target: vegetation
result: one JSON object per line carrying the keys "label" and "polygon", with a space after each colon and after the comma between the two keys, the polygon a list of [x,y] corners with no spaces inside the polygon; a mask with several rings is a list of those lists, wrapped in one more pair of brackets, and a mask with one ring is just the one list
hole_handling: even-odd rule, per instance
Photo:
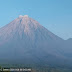
{"label": "vegetation", "polygon": [[72,69],[71,69],[67,68],[69,69],[65,68],[55,67],[47,66],[43,66],[35,65],[31,65],[19,64],[2,64],[0,65],[0,69],[3,68],[31,68],[32,70],[32,72],[72,72]]}

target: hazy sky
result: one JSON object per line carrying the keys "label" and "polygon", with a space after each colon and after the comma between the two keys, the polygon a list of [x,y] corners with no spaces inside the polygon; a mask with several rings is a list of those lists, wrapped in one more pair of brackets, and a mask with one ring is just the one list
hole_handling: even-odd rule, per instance
{"label": "hazy sky", "polygon": [[72,0],[0,0],[0,27],[1,27],[7,24],[16,18],[20,15],[28,15],[36,20],[45,27],[55,34],[61,37],[62,38],[66,39],[71,38],[72,38]]}

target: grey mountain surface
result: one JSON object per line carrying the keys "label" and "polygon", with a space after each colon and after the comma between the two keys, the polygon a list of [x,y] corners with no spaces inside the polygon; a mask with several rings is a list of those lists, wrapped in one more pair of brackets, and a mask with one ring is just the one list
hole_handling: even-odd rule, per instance
{"label": "grey mountain surface", "polygon": [[65,42],[60,43],[59,48],[60,49],[62,49],[62,53],[61,51],[62,55],[63,55],[67,57],[68,59],[72,59],[72,38],[68,38],[70,39],[63,41]]}
{"label": "grey mountain surface", "polygon": [[64,40],[61,38],[52,33],[44,27],[41,25],[35,20],[29,17],[27,16],[29,15],[23,15],[25,16],[20,15],[20,16],[5,26],[1,28],[0,29],[0,59],[8,61],[6,60],[10,60],[14,62],[23,63],[43,63],[54,64],[52,63],[56,64],[65,63],[64,61],[66,60],[68,56],[62,53],[65,49],[65,46],[63,49],[62,44],[64,47],[65,42],[66,44],[65,40]]}

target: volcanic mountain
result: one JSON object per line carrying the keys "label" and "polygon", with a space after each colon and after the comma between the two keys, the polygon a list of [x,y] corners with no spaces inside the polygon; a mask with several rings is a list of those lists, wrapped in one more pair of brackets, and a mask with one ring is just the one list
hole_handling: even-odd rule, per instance
{"label": "volcanic mountain", "polygon": [[20,63],[22,62],[23,63],[47,63],[45,64],[54,63],[52,64],[57,63],[61,63],[58,61],[61,61],[61,59],[65,58],[61,53],[62,49],[58,48],[58,45],[62,42],[64,42],[64,40],[52,33],[44,27],[41,25],[35,20],[31,18],[27,15],[22,16],[21,14],[20,16],[5,26],[1,28],[0,29],[0,59],[7,61],[12,61]]}

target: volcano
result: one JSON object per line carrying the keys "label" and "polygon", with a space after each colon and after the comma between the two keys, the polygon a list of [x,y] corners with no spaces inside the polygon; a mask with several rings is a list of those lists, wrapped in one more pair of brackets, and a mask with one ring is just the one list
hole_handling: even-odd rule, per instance
{"label": "volcano", "polygon": [[57,63],[55,64],[62,62],[60,61],[62,60],[63,63],[64,61],[62,59],[64,59],[65,58],[64,55],[61,54],[62,50],[59,48],[58,47],[59,44],[63,42],[64,42],[64,40],[51,32],[48,30],[35,20],[31,18],[27,15],[22,16],[21,14],[20,16],[5,26],[1,28],[0,29],[0,58],[4,63],[4,61],[6,62],[10,62],[8,61],[12,62],[17,63],[15,62],[20,63],[36,63],[53,64]]}

